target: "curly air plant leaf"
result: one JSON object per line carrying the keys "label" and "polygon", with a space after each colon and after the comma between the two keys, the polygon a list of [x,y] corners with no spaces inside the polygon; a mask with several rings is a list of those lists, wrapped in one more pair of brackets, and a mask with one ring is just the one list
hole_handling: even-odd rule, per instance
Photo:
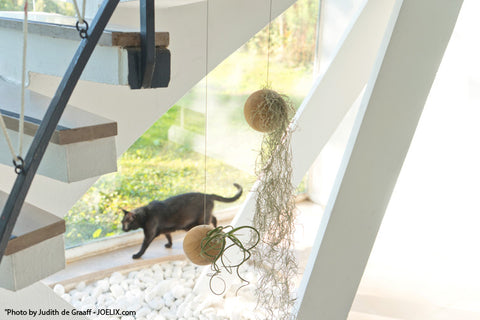
{"label": "curly air plant leaf", "polygon": [[274,113],[272,117],[276,124],[274,130],[264,134],[260,153],[256,165],[258,178],[260,183],[257,189],[256,209],[253,222],[253,226],[260,232],[262,242],[255,250],[255,267],[260,275],[257,291],[258,304],[270,313],[270,319],[290,319],[294,301],[292,294],[293,282],[298,269],[293,250],[296,212],[294,199],[295,188],[292,184],[292,154],[290,145],[292,129],[289,125],[294,110],[291,102],[288,98],[268,89],[264,101]]}
{"label": "curly air plant leaf", "polygon": [[[222,291],[216,292],[213,288],[212,281],[217,278],[224,282],[220,276],[222,268],[231,274],[235,271],[239,279],[244,283],[238,290],[250,283],[240,274],[240,267],[249,260],[252,255],[251,250],[256,247],[260,240],[260,234],[256,229],[250,226],[243,226],[235,228],[231,226],[220,226],[208,232],[206,236],[201,243],[201,255],[212,260],[213,260],[211,267],[213,272],[210,276],[210,288],[213,293],[221,296],[225,291],[226,285]],[[241,259],[237,262],[229,262],[225,254],[228,250],[235,248],[241,252]],[[243,231],[250,231],[250,239],[248,239],[248,244],[246,247],[239,238],[239,231]],[[217,254],[211,256],[212,248],[214,252],[220,250]]]}

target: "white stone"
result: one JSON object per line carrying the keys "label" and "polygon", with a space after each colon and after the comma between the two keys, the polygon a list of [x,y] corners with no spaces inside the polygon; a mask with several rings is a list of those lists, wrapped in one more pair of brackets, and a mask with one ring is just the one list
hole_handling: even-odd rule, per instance
{"label": "white stone", "polygon": [[155,290],[146,290],[144,297],[145,302],[149,303],[151,301],[156,297],[158,296],[158,292]]}
{"label": "white stone", "polygon": [[114,284],[118,284],[122,281],[123,281],[125,277],[121,274],[119,272],[115,272],[110,276],[109,281],[109,282],[112,286]]}
{"label": "white stone", "polygon": [[113,284],[110,288],[110,290],[115,298],[118,298],[124,295],[124,290],[121,286],[117,284]]}
{"label": "white stone", "polygon": [[103,288],[95,287],[92,292],[91,295],[92,297],[97,298],[104,292],[102,289]]}
{"label": "white stone", "polygon": [[137,318],[140,317],[146,317],[151,311],[152,313],[152,309],[151,309],[148,307],[145,306],[143,307],[136,312],[136,316]]}
{"label": "white stone", "polygon": [[109,288],[109,281],[107,279],[103,279],[96,282],[96,287],[103,291],[101,292],[106,292]]}
{"label": "white stone", "polygon": [[61,298],[65,300],[66,302],[70,303],[72,299],[70,295],[66,293],[65,293],[61,295]]}
{"label": "white stone", "polygon": [[73,301],[74,300],[78,300],[81,301],[87,294],[84,292],[80,291],[76,291],[72,296]]}
{"label": "white stone", "polygon": [[129,289],[129,285],[126,281],[122,281],[118,284],[126,291],[130,290]]}
{"label": "white stone", "polygon": [[76,286],[76,289],[80,291],[84,290],[86,286],[86,285],[85,281],[83,281],[79,282]]}
{"label": "white stone", "polygon": [[171,292],[173,296],[175,299],[179,299],[183,298],[186,294],[186,291],[183,286],[174,286],[171,290]]}
{"label": "white stone", "polygon": [[173,268],[170,266],[169,266],[165,268],[164,271],[164,275],[165,279],[171,278],[172,276]]}
{"label": "white stone", "polygon": [[53,289],[53,290],[57,295],[62,296],[64,293],[65,295],[65,290],[64,286],[60,284],[56,284]]}
{"label": "white stone", "polygon": [[95,304],[95,299],[91,296],[87,295],[83,297],[81,301],[83,305],[84,304],[88,304],[86,305]]}
{"label": "white stone", "polygon": [[167,293],[163,295],[163,299],[164,301],[166,306],[170,308],[171,307],[174,305],[175,299],[172,294],[171,292],[167,292]]}
{"label": "white stone", "polygon": [[163,298],[157,297],[156,298],[146,303],[151,307],[151,308],[155,310],[159,310],[163,308],[165,305]]}
{"label": "white stone", "polygon": [[164,276],[163,271],[159,270],[161,271],[155,271],[153,277],[155,280],[156,281],[160,281],[164,280]]}
{"label": "white stone", "polygon": [[178,266],[174,268],[172,272],[172,278],[175,279],[181,279],[182,275],[183,272],[181,267]]}
{"label": "white stone", "polygon": [[159,314],[152,319],[154,320],[168,320],[161,314]]}

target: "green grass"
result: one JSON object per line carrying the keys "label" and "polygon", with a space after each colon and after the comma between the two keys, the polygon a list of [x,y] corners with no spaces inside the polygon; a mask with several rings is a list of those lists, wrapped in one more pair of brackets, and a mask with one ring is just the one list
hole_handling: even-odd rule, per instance
{"label": "green grass", "polygon": [[[255,177],[215,159],[208,158],[206,172],[204,155],[191,151],[186,147],[168,141],[167,131],[170,126],[177,123],[180,107],[176,106],[171,109],[148,130],[143,136],[138,139],[120,159],[118,163],[118,172],[106,175],[99,179],[66,215],[67,229],[65,238],[67,247],[75,246],[91,240],[122,233],[120,223],[122,216],[120,208],[130,209],[144,205],[155,199],[161,200],[177,194],[194,191],[204,192],[205,188],[205,171],[207,176],[207,192],[230,196],[235,194],[236,190],[233,186],[234,181],[241,184],[245,190],[249,189],[255,180]],[[216,209],[225,208],[225,204],[217,203]],[[246,191],[237,204],[242,202],[247,192]],[[219,176],[224,179],[215,178]]]}

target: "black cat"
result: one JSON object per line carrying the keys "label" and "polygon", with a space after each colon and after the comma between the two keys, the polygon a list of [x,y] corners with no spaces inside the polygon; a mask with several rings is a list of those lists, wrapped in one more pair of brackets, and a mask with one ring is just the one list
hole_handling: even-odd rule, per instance
{"label": "black cat", "polygon": [[[124,215],[122,222],[122,228],[125,232],[143,227],[144,235],[144,239],[140,251],[132,256],[134,260],[140,258],[144,253],[152,241],[160,234],[164,234],[169,242],[164,246],[171,249],[172,243],[171,232],[179,230],[183,230],[187,231],[198,225],[207,224],[212,223],[216,228],[217,224],[217,218],[211,214],[214,206],[214,201],[227,202],[232,202],[237,200],[242,194],[242,187],[235,183],[234,185],[238,190],[237,194],[229,199],[215,194],[193,193],[180,194],[161,201],[154,200],[147,205],[130,211],[123,209]],[[204,207],[206,212],[204,215]]]}

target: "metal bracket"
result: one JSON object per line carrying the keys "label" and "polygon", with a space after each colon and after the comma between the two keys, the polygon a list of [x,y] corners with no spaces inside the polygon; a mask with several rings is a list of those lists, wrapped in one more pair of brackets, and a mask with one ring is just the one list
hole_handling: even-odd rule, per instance
{"label": "metal bracket", "polygon": [[128,57],[128,67],[129,71],[128,76],[128,82],[131,89],[152,88],[168,87],[170,79],[170,75],[171,55],[169,50],[164,47],[155,47],[155,62],[149,85],[148,87],[143,86],[142,78],[142,67],[141,63],[142,59],[142,49],[138,47],[127,47]]}
{"label": "metal bracket", "polygon": [[128,65],[129,69],[128,80],[131,89],[150,88],[167,87],[170,80],[170,61],[171,57],[168,49],[156,46],[155,39],[155,0],[140,0],[140,15],[141,37],[141,48],[132,47],[126,48],[128,53]]}

